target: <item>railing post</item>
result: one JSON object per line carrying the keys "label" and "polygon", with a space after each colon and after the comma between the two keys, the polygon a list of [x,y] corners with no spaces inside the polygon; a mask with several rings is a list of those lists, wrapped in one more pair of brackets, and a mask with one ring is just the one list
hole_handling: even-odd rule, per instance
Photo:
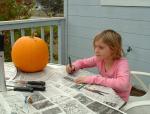
{"label": "railing post", "polygon": [[62,64],[62,56],[61,58],[62,52],[62,30],[61,23],[59,23],[58,26],[58,63],[61,64]]}
{"label": "railing post", "polygon": [[11,40],[11,46],[13,46],[14,42],[14,30],[10,30]]}
{"label": "railing post", "polygon": [[41,37],[44,41],[44,28],[45,27],[41,26]]}
{"label": "railing post", "polygon": [[53,51],[54,45],[53,44],[54,34],[53,29],[54,31],[52,24],[50,27],[50,45],[49,43],[50,47],[50,62],[53,63],[54,62],[53,55]]}
{"label": "railing post", "polygon": [[61,64],[65,64],[65,50],[66,52],[65,47],[65,43],[64,30],[65,29],[64,26],[64,21],[60,21],[58,25],[58,63]]}
{"label": "railing post", "polygon": [[24,28],[21,28],[21,36],[25,36],[25,33]]}
{"label": "railing post", "polygon": [[64,59],[66,65],[67,63],[68,65],[68,6],[69,0],[64,0],[64,10],[65,24],[64,28],[65,26],[65,32],[64,30],[65,37],[64,35],[65,39],[65,59],[64,57],[65,61]]}

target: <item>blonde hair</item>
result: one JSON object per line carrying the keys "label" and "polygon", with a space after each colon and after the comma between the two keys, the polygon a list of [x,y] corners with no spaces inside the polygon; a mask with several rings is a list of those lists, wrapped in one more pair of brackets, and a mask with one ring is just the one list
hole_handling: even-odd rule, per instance
{"label": "blonde hair", "polygon": [[108,30],[104,30],[104,31],[96,35],[93,41],[93,45],[95,48],[95,42],[101,39],[102,39],[103,43],[104,43],[109,46],[109,47],[112,51],[112,56],[113,60],[120,59],[123,55],[124,53],[122,47],[122,40],[120,34],[113,30],[109,29]]}

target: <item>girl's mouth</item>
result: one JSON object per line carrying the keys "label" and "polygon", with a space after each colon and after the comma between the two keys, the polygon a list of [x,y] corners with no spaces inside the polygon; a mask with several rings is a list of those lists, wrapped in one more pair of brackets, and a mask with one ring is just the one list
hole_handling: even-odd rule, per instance
{"label": "girl's mouth", "polygon": [[102,55],[96,54],[96,56],[100,56]]}
{"label": "girl's mouth", "polygon": [[100,55],[96,55],[96,57],[99,57],[97,58],[102,57]]}

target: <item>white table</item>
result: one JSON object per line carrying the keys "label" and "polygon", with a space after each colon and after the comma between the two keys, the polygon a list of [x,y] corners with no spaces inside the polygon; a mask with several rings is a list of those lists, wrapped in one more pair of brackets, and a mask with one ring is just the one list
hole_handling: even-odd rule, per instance
{"label": "white table", "polygon": [[[15,77],[15,80],[24,80],[28,81],[35,80],[41,81],[41,80],[46,82],[46,91],[42,92],[38,92],[38,91],[32,93],[24,92],[9,91],[7,92],[1,92],[0,97],[3,100],[0,104],[0,109],[2,114],[11,114],[12,111],[15,114],[69,114],[94,114],[98,113],[115,114],[120,114],[124,113],[117,109],[125,102],[117,95],[116,95],[114,91],[110,88],[105,87],[101,86],[91,85],[78,85],[71,81],[64,78],[64,77],[68,77],[75,78],[76,76],[83,75],[89,75],[93,74],[93,73],[83,70],[77,71],[79,72],[72,74],[74,75],[68,75],[65,71],[65,66],[53,64],[48,64],[43,71],[35,73],[24,73],[20,72],[17,77]],[[5,63],[6,76],[11,78],[15,76],[16,74],[17,73],[12,63]],[[109,93],[101,95],[97,93],[94,93],[88,90],[86,89],[94,89],[99,90],[105,92]],[[24,103],[25,98],[26,96],[30,96],[32,98],[33,102],[32,104]],[[116,108],[114,108],[110,107],[112,106]]]}

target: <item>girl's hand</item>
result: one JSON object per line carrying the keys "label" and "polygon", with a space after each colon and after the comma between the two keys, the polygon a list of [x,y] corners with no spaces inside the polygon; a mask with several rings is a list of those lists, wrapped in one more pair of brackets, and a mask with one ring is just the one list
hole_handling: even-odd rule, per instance
{"label": "girl's hand", "polygon": [[73,66],[71,68],[70,65],[67,65],[66,68],[66,72],[70,74],[74,72],[75,70],[75,66],[71,65]]}
{"label": "girl's hand", "polygon": [[79,84],[84,83],[85,83],[86,77],[88,76],[80,76],[75,79],[75,83]]}

